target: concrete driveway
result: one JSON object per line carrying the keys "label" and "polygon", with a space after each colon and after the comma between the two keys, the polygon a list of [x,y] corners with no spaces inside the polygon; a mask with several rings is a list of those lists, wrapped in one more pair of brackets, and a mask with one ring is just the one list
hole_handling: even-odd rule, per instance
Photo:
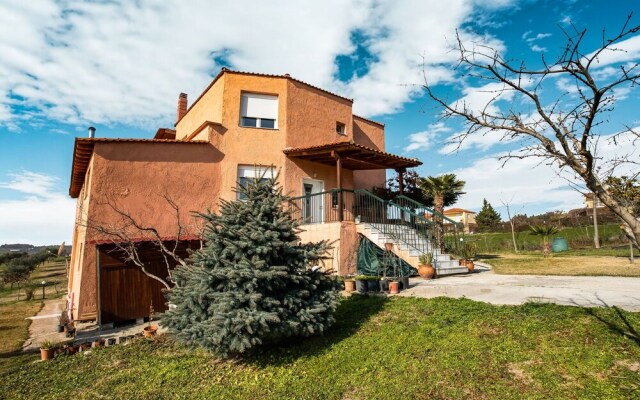
{"label": "concrete driveway", "polygon": [[426,281],[420,278],[412,278],[409,289],[401,292],[399,295],[429,298],[444,296],[457,298],[464,297],[478,301],[501,305],[516,305],[532,301],[553,303],[565,305],[588,307],[597,307],[616,306],[629,311],[640,311],[640,278],[612,277],[543,276],[535,275],[499,275],[487,270],[471,274],[454,276],[449,276],[438,279]]}

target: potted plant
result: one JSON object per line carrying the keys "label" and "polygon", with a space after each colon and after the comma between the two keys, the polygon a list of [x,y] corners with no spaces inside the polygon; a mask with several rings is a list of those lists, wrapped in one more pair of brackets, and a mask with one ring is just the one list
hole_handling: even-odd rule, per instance
{"label": "potted plant", "polygon": [[368,291],[367,282],[367,277],[364,275],[357,275],[355,278],[356,290],[360,293],[365,293]]}
{"label": "potted plant", "polygon": [[150,323],[152,323],[154,311],[152,303],[151,304],[149,310],[149,314],[148,325],[143,330],[144,337],[150,338],[156,335],[157,330],[157,326]]}
{"label": "potted plant", "polygon": [[389,282],[389,293],[391,294],[395,294],[399,293],[400,282],[397,280],[391,280],[393,281]]}
{"label": "potted plant", "polygon": [[97,339],[93,341],[93,347],[103,347],[105,343],[105,340],[103,339],[97,338]]}
{"label": "potted plant", "polygon": [[390,278],[386,277],[382,277],[381,279],[380,277],[380,284],[379,282],[380,287],[380,291],[384,292],[389,291],[389,288]]}
{"label": "potted plant", "polygon": [[380,284],[379,277],[375,276],[367,276],[366,278],[367,282],[367,286],[368,292],[379,292],[380,290]]}
{"label": "potted plant", "polygon": [[421,277],[425,279],[432,279],[435,274],[435,269],[432,264],[433,260],[433,253],[429,252],[428,253],[422,254],[419,258],[419,263],[418,272]]}
{"label": "potted plant", "polygon": [[385,250],[388,251],[392,251],[393,247],[393,243],[391,242],[387,242],[383,245],[385,245]]}
{"label": "potted plant", "polygon": [[40,346],[41,358],[42,361],[50,360],[54,358],[55,351],[57,347],[56,343],[52,341],[47,340],[43,342],[42,342]]}
{"label": "potted plant", "polygon": [[474,260],[477,254],[477,249],[475,245],[471,244],[470,244],[466,246],[466,262],[465,264],[467,268],[469,273],[473,272],[475,267]]}
{"label": "potted plant", "polygon": [[349,293],[350,293],[356,290],[356,286],[355,281],[352,277],[345,277],[344,279],[344,283],[345,291]]}
{"label": "potted plant", "polygon": [[67,327],[68,322],[67,313],[66,311],[63,311],[60,316],[59,318],[58,333],[63,333]]}

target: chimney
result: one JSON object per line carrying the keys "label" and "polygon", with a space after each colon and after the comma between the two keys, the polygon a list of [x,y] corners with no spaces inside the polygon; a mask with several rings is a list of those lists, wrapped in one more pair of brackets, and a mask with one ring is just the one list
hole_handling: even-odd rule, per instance
{"label": "chimney", "polygon": [[176,122],[178,121],[186,114],[187,110],[187,102],[188,102],[187,98],[187,94],[183,93],[180,93],[178,101],[177,110],[177,117]]}
{"label": "chimney", "polygon": [[89,138],[94,138],[95,136],[95,134],[96,128],[92,126],[91,125],[88,129],[89,134]]}

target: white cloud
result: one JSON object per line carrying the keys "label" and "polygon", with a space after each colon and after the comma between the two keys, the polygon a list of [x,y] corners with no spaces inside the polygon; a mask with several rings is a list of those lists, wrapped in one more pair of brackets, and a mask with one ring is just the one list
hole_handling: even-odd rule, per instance
{"label": "white cloud", "polygon": [[[620,42],[603,51],[597,58],[594,67],[604,67],[608,65],[628,62],[631,61],[636,61],[640,59],[640,35],[636,35]],[[586,56],[591,58],[595,53],[595,51]]]}
{"label": "white cloud", "polygon": [[[479,1],[467,0],[408,2],[361,0],[346,1],[298,2],[294,7],[287,1],[263,2],[183,2],[176,0],[150,4],[124,1],[96,2],[42,0],[37,3],[15,0],[0,4],[0,76],[0,122],[20,118],[10,114],[9,107],[26,106],[49,118],[74,123],[123,123],[155,126],[172,122],[177,94],[182,91],[197,96],[224,62],[235,69],[279,74],[289,73],[298,78],[355,98],[356,112],[366,115],[391,113],[398,110],[422,89],[404,83],[422,83],[422,58],[424,54],[429,79],[433,82],[451,78],[451,70],[440,65],[455,60],[455,53],[447,52],[456,29],[469,19],[478,8],[495,8],[507,6],[512,0]],[[353,32],[362,32],[367,38],[367,49],[374,57],[367,73],[346,83],[336,81],[336,56],[354,53]],[[466,40],[476,37],[463,31]]]}
{"label": "white cloud", "polygon": [[539,52],[546,52],[547,50],[547,48],[545,47],[541,47],[536,44],[534,44],[530,47],[532,51]]}
{"label": "white cloud", "polygon": [[438,143],[438,136],[443,133],[447,133],[451,132],[451,128],[447,127],[442,121],[434,124],[429,125],[425,131],[414,133],[409,135],[410,144],[403,149],[407,152],[417,150],[427,150],[433,146],[433,145]]}
{"label": "white cloud", "polygon": [[[485,197],[495,208],[502,209],[500,200],[513,200],[514,207],[524,206],[523,213],[532,208],[538,209],[542,205],[548,210],[565,210],[581,207],[583,203],[582,194],[569,186],[567,179],[580,187],[584,187],[569,168],[560,173],[556,165],[551,166],[537,158],[511,159],[506,163],[498,158],[507,153],[497,153],[474,161],[469,166],[451,171],[465,182],[465,195],[461,197],[458,206],[475,210],[479,210]],[[640,162],[640,155],[633,143],[635,135],[624,134],[618,136],[614,143],[612,134],[601,136],[597,146],[597,156],[603,168],[601,173],[605,175],[609,172],[604,160],[612,160],[617,157],[625,157],[636,162]],[[619,166],[615,174],[622,175],[637,167],[631,164]]]}
{"label": "white cloud", "polygon": [[27,243],[39,245],[59,244],[64,240],[70,244],[72,235],[75,209],[75,201],[63,193],[54,190],[58,179],[49,175],[27,171],[9,174],[10,182],[0,182],[0,188],[10,191],[19,198],[15,199],[0,199],[0,243]]}

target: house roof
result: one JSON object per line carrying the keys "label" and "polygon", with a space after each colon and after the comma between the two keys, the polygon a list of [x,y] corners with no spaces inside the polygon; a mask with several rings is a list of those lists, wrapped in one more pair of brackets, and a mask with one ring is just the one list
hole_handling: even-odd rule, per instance
{"label": "house roof", "polygon": [[169,143],[174,144],[178,143],[187,144],[206,144],[209,142],[203,141],[189,141],[189,142],[164,139],[143,139],[121,138],[76,138],[75,141],[72,163],[71,182],[70,180],[69,194],[73,199],[78,197],[84,183],[85,177],[93,152],[96,143],[155,143]]}
{"label": "house roof", "polygon": [[460,208],[453,208],[445,210],[444,209],[444,214],[451,214],[466,213],[470,213],[475,214],[477,213],[473,211]]}
{"label": "house roof", "polygon": [[418,166],[423,164],[419,160],[400,156],[388,153],[361,145],[351,141],[343,141],[339,142],[331,143],[302,148],[287,148],[282,151],[290,158],[296,158],[328,165],[334,166],[336,163],[335,155],[339,155],[342,161],[342,166],[347,169],[356,170],[391,169],[409,168]]}
{"label": "house roof", "polygon": [[176,130],[168,128],[159,128],[156,133],[153,139],[175,139],[176,135]]}
{"label": "house roof", "polygon": [[369,122],[382,127],[384,128],[385,126],[385,124],[380,122],[369,119],[358,115],[353,114],[353,117],[364,121]]}
{"label": "house roof", "polygon": [[[175,126],[179,123],[182,118],[187,114],[212,86],[216,83],[219,78],[225,74],[233,74],[253,76],[287,79],[296,82],[338,98],[352,102],[353,102],[353,99],[345,97],[329,91],[292,77],[288,74],[281,75],[241,71],[234,71],[223,67],[219,73],[214,78],[211,82],[188,108],[186,113],[178,120],[176,121]],[[368,121],[380,124],[374,121],[368,120]],[[363,119],[365,118],[359,117]]]}

